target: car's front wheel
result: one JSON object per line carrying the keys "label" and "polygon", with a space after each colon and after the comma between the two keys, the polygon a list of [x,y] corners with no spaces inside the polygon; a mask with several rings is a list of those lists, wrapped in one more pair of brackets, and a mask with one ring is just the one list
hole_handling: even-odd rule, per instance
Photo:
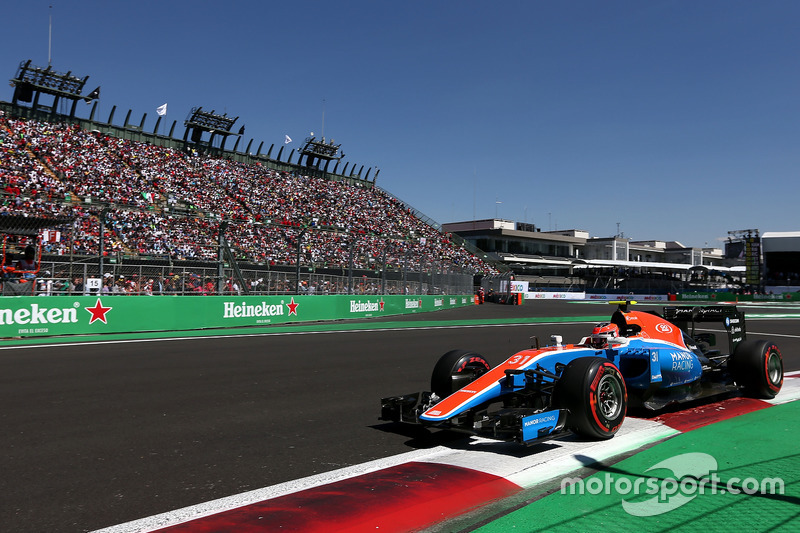
{"label": "car's front wheel", "polygon": [[474,352],[463,350],[451,350],[440,357],[432,372],[431,381],[431,390],[442,399],[470,383],[485,373],[489,371],[491,367],[484,357]]}
{"label": "car's front wheel", "polygon": [[612,437],[619,429],[625,417],[627,408],[627,393],[625,383],[620,371],[611,361],[600,357],[586,357],[573,360],[564,369],[556,385],[555,394],[555,406],[569,410],[567,425],[575,433],[585,437],[596,439],[607,439]]}
{"label": "car's front wheel", "polygon": [[774,343],[764,340],[743,340],[736,347],[730,361],[730,368],[737,384],[741,386],[747,395],[758,398],[771,398],[777,395],[783,385],[783,363],[780,351]]}

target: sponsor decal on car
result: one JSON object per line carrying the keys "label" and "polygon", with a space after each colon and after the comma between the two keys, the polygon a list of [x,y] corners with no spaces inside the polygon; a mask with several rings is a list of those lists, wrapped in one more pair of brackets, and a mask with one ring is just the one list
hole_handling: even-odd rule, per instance
{"label": "sponsor decal on car", "polygon": [[656,331],[666,334],[672,333],[673,329],[668,323],[660,323],[655,326]]}
{"label": "sponsor decal on car", "polygon": [[525,441],[533,440],[542,436],[542,433],[547,434],[551,433],[558,423],[560,410],[552,410],[532,415],[522,418],[522,436]]}
{"label": "sponsor decal on car", "polygon": [[669,354],[671,358],[671,370],[676,371],[687,371],[693,369],[693,363],[696,358],[694,355],[688,352],[670,352]]}

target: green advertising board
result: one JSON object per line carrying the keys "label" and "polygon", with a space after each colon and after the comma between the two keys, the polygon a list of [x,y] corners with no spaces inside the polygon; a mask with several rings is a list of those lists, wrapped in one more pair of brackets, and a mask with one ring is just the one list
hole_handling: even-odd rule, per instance
{"label": "green advertising board", "polygon": [[406,296],[385,295],[378,296],[336,295],[312,296],[78,296],[6,297],[0,298],[0,338],[61,335],[183,330],[234,327],[275,325],[299,322],[364,318],[424,312],[456,308],[474,304],[472,295]]}

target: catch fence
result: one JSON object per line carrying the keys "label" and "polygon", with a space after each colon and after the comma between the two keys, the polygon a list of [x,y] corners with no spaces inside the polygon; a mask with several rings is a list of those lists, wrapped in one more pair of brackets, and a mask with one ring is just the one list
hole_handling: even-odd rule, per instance
{"label": "catch fence", "polygon": [[293,271],[285,269],[266,269],[262,266],[238,264],[239,276],[228,264],[216,265],[209,263],[205,265],[157,264],[150,262],[104,264],[103,273],[96,258],[69,262],[54,260],[43,260],[37,274],[32,279],[10,278],[3,281],[3,295],[82,295],[99,294],[128,295],[222,295],[227,294],[274,295],[385,294],[404,295],[471,294],[473,290],[473,276],[465,272],[453,271],[440,264],[429,264],[425,270],[398,270],[319,272],[303,268]]}
{"label": "catch fence", "polygon": [[[36,294],[50,295],[69,294],[191,295],[200,294],[472,294],[475,269],[467,264],[470,253],[459,244],[443,240],[437,242],[416,236],[385,235],[309,225],[255,223],[251,220],[224,220],[212,213],[160,213],[157,220],[163,225],[156,231],[143,231],[153,227],[153,220],[140,218],[149,213],[126,206],[93,204],[83,210],[66,212],[60,217],[11,215],[0,217],[0,231],[3,241],[3,295]],[[35,273],[13,270],[29,245],[37,248]]]}

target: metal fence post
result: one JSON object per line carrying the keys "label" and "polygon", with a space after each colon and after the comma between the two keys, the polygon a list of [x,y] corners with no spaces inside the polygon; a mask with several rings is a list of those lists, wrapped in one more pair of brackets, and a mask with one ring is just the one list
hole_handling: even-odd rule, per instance
{"label": "metal fence post", "polygon": [[354,264],[353,255],[353,249],[355,242],[355,237],[352,233],[349,237],[348,254],[348,266],[347,289],[347,294],[353,294],[353,262]]}
{"label": "metal fence post", "polygon": [[304,228],[300,233],[297,238],[296,257],[296,273],[295,294],[300,295],[300,267],[301,251],[302,241],[306,231]]}
{"label": "metal fence post", "polygon": [[381,263],[381,283],[380,294],[386,294],[386,259],[387,249],[389,245],[388,240],[384,242]]}

